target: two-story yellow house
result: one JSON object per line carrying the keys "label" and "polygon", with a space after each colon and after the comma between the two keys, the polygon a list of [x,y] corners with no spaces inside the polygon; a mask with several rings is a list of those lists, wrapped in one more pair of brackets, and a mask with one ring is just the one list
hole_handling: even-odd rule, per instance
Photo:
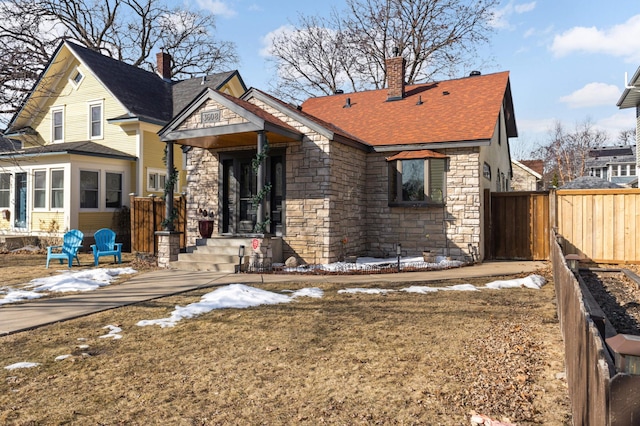
{"label": "two-story yellow house", "polygon": [[[128,194],[147,195],[162,195],[167,174],[164,158],[166,144],[160,141],[157,132],[204,89],[211,88],[238,97],[247,90],[237,70],[181,81],[171,80],[169,53],[157,53],[158,72],[149,72],[69,42],[63,42],[57,49],[20,110],[13,116],[5,133],[6,140],[0,146],[0,235],[37,236],[60,235],[68,229],[79,229],[89,236],[98,229],[112,226],[114,214],[129,203]],[[175,161],[179,176],[176,193],[185,185],[182,161]],[[173,156],[177,160],[183,157],[183,150],[177,146]]]}

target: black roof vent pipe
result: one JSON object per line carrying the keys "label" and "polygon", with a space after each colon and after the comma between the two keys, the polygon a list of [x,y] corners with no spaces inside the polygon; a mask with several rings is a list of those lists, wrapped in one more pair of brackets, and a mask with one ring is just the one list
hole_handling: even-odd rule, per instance
{"label": "black roof vent pipe", "polygon": [[344,106],[342,107],[345,108],[350,108],[351,106],[351,101],[349,97],[347,97],[346,100],[346,102]]}

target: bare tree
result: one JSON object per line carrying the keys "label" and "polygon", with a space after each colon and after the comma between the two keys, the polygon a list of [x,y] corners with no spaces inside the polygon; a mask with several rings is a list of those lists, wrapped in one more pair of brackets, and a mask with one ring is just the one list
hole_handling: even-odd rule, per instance
{"label": "bare tree", "polygon": [[154,53],[163,49],[172,54],[172,72],[175,77],[182,78],[224,70],[237,63],[238,59],[234,43],[216,40],[214,16],[191,10],[170,7],[171,2],[155,0],[5,0],[0,3],[0,52],[4,60],[0,64],[0,106],[0,122],[6,122],[9,115],[17,110],[38,76],[42,72],[55,48],[62,39],[72,40],[116,59],[151,70],[155,68]]}
{"label": "bare tree", "polygon": [[545,181],[557,180],[559,186],[578,177],[585,176],[588,172],[586,164],[590,151],[606,144],[608,137],[606,132],[596,129],[588,118],[577,124],[572,132],[568,132],[560,121],[556,121],[553,127],[549,132],[549,142],[537,149],[536,155],[545,161]]}
{"label": "bare tree", "polygon": [[298,24],[293,26],[292,33],[274,37],[270,52],[278,70],[277,92],[288,94],[301,92],[306,95],[329,94],[343,85],[348,85],[351,91],[384,87],[386,78],[385,60],[397,46],[407,61],[406,81],[410,84],[440,76],[450,76],[473,59],[478,46],[488,41],[492,10],[499,0],[417,0],[413,1],[391,0],[347,0],[347,10],[342,13],[334,12],[327,18],[300,16]]}
{"label": "bare tree", "polygon": [[636,143],[636,130],[637,129],[633,128],[631,129],[621,130],[618,135],[617,140],[621,145],[635,145]]}

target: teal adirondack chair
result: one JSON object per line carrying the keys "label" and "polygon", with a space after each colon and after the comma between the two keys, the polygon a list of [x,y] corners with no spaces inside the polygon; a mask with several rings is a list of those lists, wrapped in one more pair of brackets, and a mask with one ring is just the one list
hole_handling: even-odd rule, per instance
{"label": "teal adirondack chair", "polygon": [[102,228],[94,233],[95,244],[91,245],[94,257],[94,265],[98,267],[99,261],[99,257],[114,255],[114,262],[121,263],[121,257],[122,243],[116,243],[115,241],[116,233],[110,229],[106,228]]}
{"label": "teal adirondack chair", "polygon": [[67,259],[69,268],[71,268],[74,257],[77,261],[79,267],[80,265],[78,255],[78,251],[82,246],[83,234],[80,230],[73,229],[64,234],[63,239],[63,244],[58,246],[47,246],[47,254],[46,267],[48,268],[51,259],[59,259],[61,265],[63,263],[63,259]]}

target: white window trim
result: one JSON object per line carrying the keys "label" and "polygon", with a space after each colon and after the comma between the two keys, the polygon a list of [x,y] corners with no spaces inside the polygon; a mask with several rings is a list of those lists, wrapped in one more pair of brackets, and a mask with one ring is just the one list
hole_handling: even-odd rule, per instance
{"label": "white window trim", "polygon": [[[78,170],[79,184],[79,188],[80,192],[78,195],[78,207],[80,212],[84,212],[91,211],[91,212],[100,211],[101,207],[101,191],[102,175],[101,170],[95,169],[89,169],[83,168]],[[81,194],[82,190],[81,183],[81,176],[82,172],[92,172],[98,174],[97,203],[97,207],[81,207]]]}
{"label": "white window trim", "polygon": [[[104,139],[104,100],[98,100],[96,101],[89,101],[87,108],[88,124],[87,133],[89,139],[94,140]],[[92,108],[99,105],[100,109],[100,135],[92,135]]]}
{"label": "white window trim", "polygon": [[[66,185],[64,184],[66,176],[65,175],[65,168],[52,168],[48,170],[49,185],[47,186],[49,201],[49,207],[51,211],[59,211],[64,210],[65,207]],[[53,204],[53,190],[62,190],[63,196],[63,203],[62,207],[55,207],[51,204]],[[63,188],[53,188],[53,172],[63,172]]]}
{"label": "white window trim", "polygon": [[[70,75],[69,80],[73,87],[76,89],[81,85],[85,77],[85,74],[78,68],[80,67],[75,67],[73,72]],[[76,82],[75,79],[76,75],[78,75],[79,73],[81,77],[80,80]]]}
{"label": "white window trim", "polygon": [[[32,182],[33,182],[31,187],[33,200],[32,201],[34,211],[47,211],[49,203],[48,204],[49,199],[48,194],[48,174],[46,169],[34,169],[31,173]],[[35,204],[36,196],[35,198],[36,184],[36,178],[35,180],[36,173],[40,173],[39,172],[44,174],[45,181],[44,182],[44,187],[39,190],[44,191],[45,197],[44,202],[44,206],[40,207],[36,207]]]}
{"label": "white window trim", "polygon": [[[102,197],[104,200],[104,207],[106,211],[116,211],[121,208],[126,203],[124,198],[125,192],[124,188],[125,184],[125,173],[121,170],[106,170],[103,172],[104,176],[104,189]],[[121,190],[120,188],[121,196],[121,207],[108,207],[106,198],[108,190],[107,185],[107,174],[117,174],[121,176]]]}
{"label": "white window trim", "polygon": [[[160,185],[160,176],[163,176],[165,179],[165,183],[168,178],[166,169],[151,168],[147,168],[145,187],[147,192],[164,192],[164,185]],[[149,186],[149,177],[153,174],[158,175],[158,188],[153,188]],[[173,190],[174,194],[179,192],[179,183],[177,180]]]}
{"label": "white window trim", "polygon": [[[8,205],[6,206],[0,206],[0,209],[10,209],[11,207],[12,202],[13,184],[13,173],[9,172],[2,172],[0,174],[4,174],[9,175],[8,203]],[[6,191],[8,190],[4,190],[2,191]]]}
{"label": "white window trim", "polygon": [[[51,126],[51,139],[52,143],[60,143],[64,142],[65,138],[65,106],[55,106],[50,108]],[[62,113],[61,135],[61,139],[55,139],[55,124],[54,115],[58,112]]]}

